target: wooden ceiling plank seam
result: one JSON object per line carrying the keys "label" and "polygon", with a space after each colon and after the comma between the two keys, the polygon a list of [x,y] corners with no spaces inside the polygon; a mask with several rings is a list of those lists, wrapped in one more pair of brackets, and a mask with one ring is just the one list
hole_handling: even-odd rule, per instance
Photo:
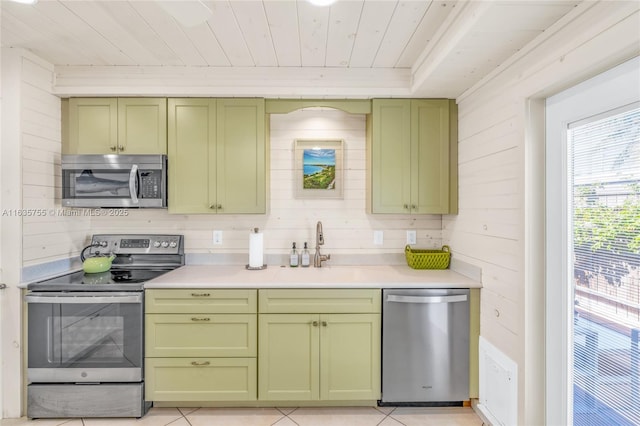
{"label": "wooden ceiling plank seam", "polygon": [[134,1],[130,3],[145,19],[147,23],[163,40],[185,66],[206,66],[206,62],[200,53],[174,18],[172,17],[155,2],[141,1]]}
{"label": "wooden ceiling plank seam", "polygon": [[231,3],[232,9],[237,22],[244,36],[245,41],[256,66],[277,66],[276,56],[266,16],[266,12],[262,1],[243,1]]}
{"label": "wooden ceiling plank seam", "polygon": [[372,67],[380,43],[384,37],[384,33],[397,3],[398,2],[377,2],[365,1],[354,45],[354,51],[351,57],[350,64],[351,67]]}
{"label": "wooden ceiling plank seam", "polygon": [[303,67],[325,66],[327,36],[329,13],[329,8],[315,6],[308,2],[298,2],[298,16],[300,32],[301,48],[301,61]]}
{"label": "wooden ceiling plank seam", "polygon": [[131,1],[121,2],[123,1],[102,1],[101,5],[124,29],[131,37],[136,39],[155,59],[159,65],[177,65],[181,63],[175,54],[156,32],[147,22],[141,14],[131,5]]}
{"label": "wooden ceiling plank seam", "polygon": [[411,37],[415,33],[416,29],[424,17],[428,8],[430,1],[403,1],[399,2],[389,23],[387,30],[378,50],[372,67],[394,67]]}
{"label": "wooden ceiling plank seam", "polygon": [[[77,52],[81,53],[88,63],[93,62],[103,66],[107,64],[96,54],[95,49],[92,49],[85,45],[84,40],[78,37],[73,32],[71,37],[68,32],[65,32],[65,26],[59,21],[54,20],[55,13],[47,13],[43,12],[44,5],[38,5],[27,8],[22,5],[10,2],[2,1],[1,4],[4,21],[4,14],[14,14],[16,19],[26,26],[24,34],[31,34],[43,31],[44,48],[39,48],[33,41],[22,47],[42,56],[44,58],[49,58],[58,48],[62,47],[71,57],[77,56]],[[80,40],[79,44],[72,39]],[[3,32],[5,22],[3,24]]]}
{"label": "wooden ceiling plank seam", "polygon": [[[159,62],[134,38],[129,36],[126,28],[121,25],[119,21],[115,20],[103,7],[104,2],[73,1],[66,4],[69,9],[81,19],[94,29],[104,40],[130,59],[133,64],[140,65],[159,65]],[[125,3],[120,3],[120,6],[125,5]]]}
{"label": "wooden ceiling plank seam", "polygon": [[[2,10],[2,47],[22,48],[46,60],[54,57],[69,58],[64,60],[72,61],[72,58],[77,57],[77,53],[67,48],[63,44],[52,42],[46,43],[46,50],[33,47],[40,40],[45,40],[45,35],[40,32],[38,27],[32,28],[30,25],[19,18],[11,16],[7,11]],[[23,35],[28,33],[31,39],[25,40]]]}
{"label": "wooden ceiling plank seam", "polygon": [[231,63],[208,23],[201,25],[197,25],[192,28],[185,28],[184,30],[186,35],[190,39],[205,61],[208,66],[221,67],[230,67]]}
{"label": "wooden ceiling plank seam", "polygon": [[75,29],[78,28],[78,33],[79,39],[83,42],[90,42],[93,46],[97,46],[96,50],[100,53],[103,63],[119,63],[127,65],[132,65],[136,63],[133,60],[110,42],[97,30],[89,23],[75,12],[70,6],[71,1],[65,0],[61,0],[54,2],[41,2],[36,4],[37,7],[48,5],[60,5],[59,11],[60,17],[59,24],[64,27]]}
{"label": "wooden ceiling plank seam", "polygon": [[434,36],[441,24],[445,21],[448,14],[451,13],[452,8],[450,2],[445,0],[441,1],[432,1],[428,10],[405,47],[403,52],[394,67],[411,67],[415,64],[418,57],[429,43],[431,43]]}
{"label": "wooden ceiling plank seam", "polygon": [[203,3],[207,5],[212,12],[212,16],[206,21],[225,54],[226,58],[233,67],[240,66],[255,66],[255,64],[236,20],[230,5],[228,1],[207,0]]}
{"label": "wooden ceiling plank seam", "polygon": [[301,66],[300,39],[298,24],[297,6],[295,2],[273,1],[265,1],[263,4],[276,58],[277,66],[283,67],[294,66]]}
{"label": "wooden ceiling plank seam", "polygon": [[333,5],[330,10],[327,43],[325,66],[330,67],[348,67],[353,48],[355,41],[355,36],[361,16],[364,3],[362,0],[357,1],[353,0],[348,2],[338,2]]}

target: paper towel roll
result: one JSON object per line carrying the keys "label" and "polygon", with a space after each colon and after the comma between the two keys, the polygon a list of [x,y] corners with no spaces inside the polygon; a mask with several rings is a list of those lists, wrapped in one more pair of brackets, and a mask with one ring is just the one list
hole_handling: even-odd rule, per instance
{"label": "paper towel roll", "polygon": [[263,266],[263,234],[256,230],[251,232],[250,234],[249,261],[249,267],[254,268],[259,268]]}

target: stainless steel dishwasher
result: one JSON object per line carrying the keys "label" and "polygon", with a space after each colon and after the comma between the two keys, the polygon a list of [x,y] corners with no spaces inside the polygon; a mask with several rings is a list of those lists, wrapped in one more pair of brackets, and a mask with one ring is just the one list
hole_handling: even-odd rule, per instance
{"label": "stainless steel dishwasher", "polygon": [[382,394],[381,405],[458,405],[469,399],[469,289],[383,289],[382,367]]}

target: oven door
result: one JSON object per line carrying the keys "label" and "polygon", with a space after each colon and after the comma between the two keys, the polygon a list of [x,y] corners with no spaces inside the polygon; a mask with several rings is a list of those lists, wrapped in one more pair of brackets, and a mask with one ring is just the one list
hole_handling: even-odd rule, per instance
{"label": "oven door", "polygon": [[28,380],[33,383],[94,382],[125,382],[142,381],[143,374],[143,292],[32,292],[25,295],[28,311]]}

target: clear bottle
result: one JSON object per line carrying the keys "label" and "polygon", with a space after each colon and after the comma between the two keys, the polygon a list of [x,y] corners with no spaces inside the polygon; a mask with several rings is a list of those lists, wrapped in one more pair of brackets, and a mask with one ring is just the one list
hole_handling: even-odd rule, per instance
{"label": "clear bottle", "polygon": [[290,253],[290,267],[297,267],[299,263],[299,257],[296,248],[296,244],[297,243],[293,242],[292,249]]}
{"label": "clear bottle", "polygon": [[307,245],[307,242],[304,242],[304,247],[301,253],[301,266],[304,267],[309,267],[310,265],[310,257]]}

